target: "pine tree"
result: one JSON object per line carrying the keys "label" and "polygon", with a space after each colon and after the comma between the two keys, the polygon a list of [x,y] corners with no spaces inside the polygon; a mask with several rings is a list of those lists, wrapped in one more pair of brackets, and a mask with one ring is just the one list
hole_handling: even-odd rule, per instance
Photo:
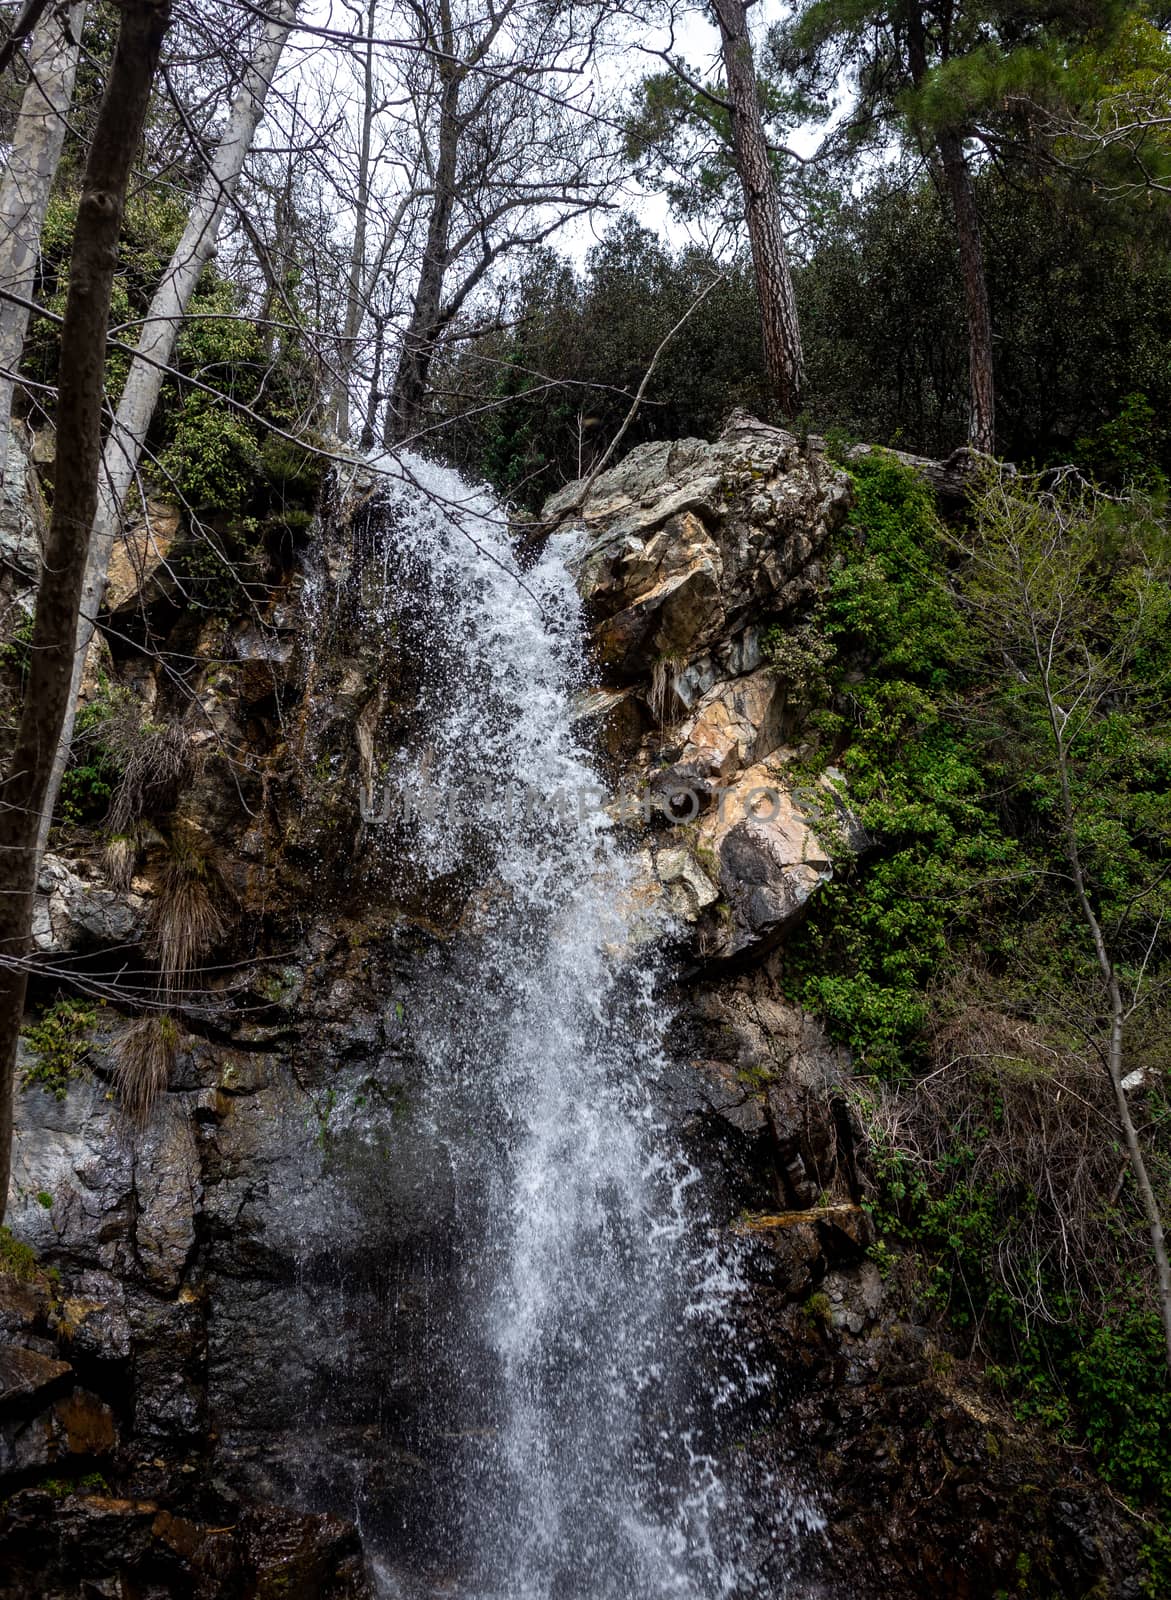
{"label": "pine tree", "polygon": [[1002,155],[1019,151],[1029,132],[1026,104],[1054,97],[1068,42],[1091,31],[1106,32],[1117,24],[1115,0],[1085,8],[1065,0],[1039,11],[1007,0],[808,0],[789,26],[774,35],[774,55],[810,88],[851,70],[857,97],[850,122],[856,135],[893,129],[928,159],[951,207],[960,257],[969,339],[969,444],[988,454],[995,449],[994,334],[973,176],[977,150]]}

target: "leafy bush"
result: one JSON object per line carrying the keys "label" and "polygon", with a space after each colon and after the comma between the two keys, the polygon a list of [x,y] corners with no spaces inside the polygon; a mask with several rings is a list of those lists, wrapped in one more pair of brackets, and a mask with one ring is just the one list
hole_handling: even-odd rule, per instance
{"label": "leafy bush", "polygon": [[70,1082],[79,1074],[91,1047],[91,1034],[97,1020],[97,1013],[91,1005],[79,999],[63,999],[51,1006],[24,1030],[24,1037],[33,1058],[32,1064],[25,1068],[22,1078],[22,1088],[40,1087],[60,1101],[64,1099]]}
{"label": "leafy bush", "polygon": [[159,457],[159,467],[193,509],[233,513],[241,511],[254,483],[260,461],[255,435],[238,417],[211,402],[208,396],[193,394],[175,420],[171,441]]}
{"label": "leafy bush", "polygon": [[118,730],[128,718],[137,724],[133,698],[127,689],[110,683],[105,674],[100,674],[98,692],[93,699],[81,707],[77,713],[69,762],[61,782],[58,819],[70,827],[99,820],[105,813],[122,775],[124,764],[122,752],[126,742],[117,738]]}
{"label": "leafy bush", "polygon": [[963,913],[973,867],[1009,858],[1013,850],[980,803],[984,781],[963,731],[947,713],[967,670],[967,631],[945,583],[944,543],[928,489],[892,458],[864,457],[854,472],[856,501],[820,616],[826,639],[834,646],[829,706],[808,719],[823,757],[838,758],[849,781],[851,802],[873,846],[864,868],[839,855],[840,870],[791,944],[786,973],[793,996],[826,1018],[834,1032],[850,1044],[863,1068],[897,1076],[916,1058],[927,1013],[926,987],[947,949],[948,930]]}

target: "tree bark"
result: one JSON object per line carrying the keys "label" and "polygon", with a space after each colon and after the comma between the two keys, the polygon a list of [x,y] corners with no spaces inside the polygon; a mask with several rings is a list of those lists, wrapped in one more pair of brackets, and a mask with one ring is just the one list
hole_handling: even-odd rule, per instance
{"label": "tree bark", "polygon": [[935,136],[956,225],[969,338],[969,443],[973,449],[992,456],[995,450],[995,409],[992,326],[980,226],[970,171],[964,153],[962,140],[957,133],[941,132]]}
{"label": "tree bark", "polygon": [[[0,186],[0,288],[30,301],[34,288],[39,245],[52,185],[62,151],[76,74],[80,36],[86,9],[85,0],[64,10],[53,12],[44,20],[33,41],[28,59],[30,77],[19,111],[8,162]],[[7,459],[15,374],[19,366],[29,319],[28,307],[0,299],[0,483]]]}
{"label": "tree bark", "polygon": [[36,871],[38,830],[58,742],[70,699],[77,623],[91,530],[97,506],[107,335],[113,279],[128,182],[146,118],[162,41],[170,16],[169,0],[123,0],[116,46],[84,173],[71,259],[68,294],[61,335],[57,411],[58,438],[69,443],[57,453],[52,514],[32,636],[27,683],[11,766],[0,787],[0,1208],[6,1207],[10,1171],[16,1047],[24,1008]]}
{"label": "tree bark", "polygon": [[339,439],[344,443],[349,436],[350,385],[364,310],[363,296],[367,225],[369,207],[371,146],[374,111],[373,52],[377,0],[370,0],[366,19],[368,39],[364,58],[362,124],[355,215],[355,228],[350,257],[346,309],[338,377],[335,393],[335,428]]}
{"label": "tree bark", "polygon": [[182,237],[153,296],[102,457],[101,476],[77,628],[72,691],[46,795],[37,848],[44,851],[56,798],[69,756],[78,692],[106,583],[110,556],[130,487],[137,472],[145,440],[186,310],[201,274],[213,254],[222,216],[234,193],[263,112],[267,95],[296,14],[297,0],[280,0],[233,102],[228,123],[197,194]]}
{"label": "tree bark", "polygon": [[365,453],[374,447],[378,409],[381,398],[381,380],[384,352],[385,331],[387,318],[385,314],[374,314],[374,343],[372,355],[372,371],[359,447]]}
{"label": "tree bark", "polygon": [[766,367],[771,387],[783,416],[790,419],[800,411],[803,362],[798,313],[784,239],[780,206],[759,104],[747,18],[747,0],[711,0],[720,33],[730,109],[733,152],[743,194],[754,269]]}
{"label": "tree bark", "polygon": [[463,79],[454,59],[454,38],[448,1],[442,0],[440,11],[440,32],[438,68],[441,78],[440,113],[434,181],[434,193],[422,263],[385,420],[383,443],[387,450],[404,442],[417,431],[426,397],[429,372],[439,334],[443,329],[442,290],[449,263],[451,223],[456,199],[457,168],[461,130],[459,111],[460,92]]}
{"label": "tree bark", "polygon": [[23,41],[32,34],[39,24],[48,4],[48,0],[27,0],[15,21],[11,31],[0,45],[0,73],[6,70],[16,56]]}

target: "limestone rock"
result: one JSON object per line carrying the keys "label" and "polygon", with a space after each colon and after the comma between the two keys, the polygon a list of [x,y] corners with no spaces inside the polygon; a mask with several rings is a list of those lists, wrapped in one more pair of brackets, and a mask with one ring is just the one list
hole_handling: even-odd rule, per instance
{"label": "limestone rock", "polygon": [[713,740],[702,757],[689,744],[679,762],[654,777],[651,787],[660,790],[666,816],[678,805],[686,820],[668,832],[669,843],[645,855],[644,896],[664,899],[697,957],[708,961],[763,954],[799,918],[813,893],[832,876],[831,858],[822,838],[849,831],[850,817],[838,783],[828,776],[799,786],[792,779],[791,752],[776,752],[771,758],[740,770],[731,781],[717,787],[710,767],[734,767],[739,749],[752,750],[752,726],[745,722],[720,745]]}
{"label": "limestone rock", "polygon": [[181,531],[181,520],[179,508],[167,502],[150,499],[141,513],[126,525],[112,547],[103,608],[115,614],[148,603],[158,585],[156,580],[165,570],[166,561]]}
{"label": "limestone rock", "polygon": [[111,946],[123,946],[139,942],[144,934],[146,902],[138,892],[115,892],[99,880],[82,877],[71,864],[54,855],[44,855],[34,905],[33,930],[34,947],[39,953],[55,955]]}
{"label": "limestone rock", "polygon": [[659,658],[682,666],[711,649],[731,650],[756,611],[781,610],[812,594],[820,576],[817,557],[828,536],[846,515],[849,481],[817,452],[804,452],[795,436],[736,412],[715,444],[695,439],[642,445],[596,480],[579,510],[580,485],[571,485],[550,500],[545,509],[545,528],[577,524],[582,530],[574,564],[580,588],[594,622],[599,661],[620,679],[636,676]]}

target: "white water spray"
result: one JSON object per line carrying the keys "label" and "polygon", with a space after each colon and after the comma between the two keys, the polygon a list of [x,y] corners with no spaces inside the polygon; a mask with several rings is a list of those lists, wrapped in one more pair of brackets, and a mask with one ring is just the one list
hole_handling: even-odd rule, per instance
{"label": "white water spray", "polygon": [[[469,900],[462,936],[435,963],[432,984],[416,1005],[413,1033],[424,1060],[428,1117],[459,1194],[458,1293],[440,1337],[463,1383],[445,1402],[452,1460],[450,1500],[436,1511],[430,1538],[450,1545],[465,1600],[697,1600],[775,1592],[755,1580],[746,1518],[729,1480],[724,1422],[755,1381],[745,1362],[729,1361],[726,1313],[737,1282],[708,1239],[694,1172],[673,1148],[654,1107],[664,1019],[654,994],[653,928],[637,902],[632,863],[600,803],[598,777],[572,723],[571,706],[585,675],[579,602],[566,562],[570,535],[551,538],[531,571],[519,573],[499,505],[449,472],[406,455],[377,463],[388,479],[375,516],[381,583],[373,603],[388,631],[409,624],[424,668],[417,707],[430,812],[371,831],[372,847],[400,853],[434,881],[456,879]],[[422,775],[400,760],[389,781],[407,793]],[[773,1522],[790,1527],[801,1515],[778,1494]],[[527,810],[513,803],[519,793],[538,798]]]}

